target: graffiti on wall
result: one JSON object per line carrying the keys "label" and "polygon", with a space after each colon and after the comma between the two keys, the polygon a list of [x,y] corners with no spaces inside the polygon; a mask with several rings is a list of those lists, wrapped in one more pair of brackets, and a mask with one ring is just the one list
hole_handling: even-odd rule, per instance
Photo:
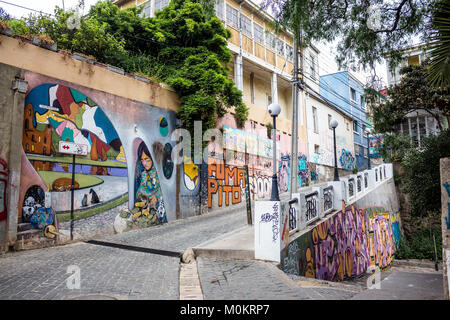
{"label": "graffiti on wall", "polygon": [[369,153],[371,158],[377,158],[381,157],[380,153],[380,149],[383,144],[384,141],[382,136],[381,135],[379,136],[370,136],[369,139]]}
{"label": "graffiti on wall", "polygon": [[246,185],[245,180],[245,173],[244,168],[240,167],[225,165],[222,160],[212,159],[208,165],[208,206],[210,209],[213,205],[213,196],[217,196],[217,207],[227,206],[240,203],[242,198],[242,193],[245,189]]}
{"label": "graffiti on wall", "polygon": [[152,157],[145,143],[141,142],[138,148],[137,155],[137,161],[135,177],[135,207],[132,211],[132,222],[141,227],[146,227],[167,222],[166,214],[161,192],[159,180]]}
{"label": "graffiti on wall", "polygon": [[395,248],[395,239],[392,230],[390,214],[380,207],[374,207],[364,209],[367,220],[367,229],[369,242],[370,262],[370,266],[377,266],[382,270],[388,268],[392,261]]}
{"label": "graffiti on wall", "polygon": [[340,158],[339,159],[340,163],[342,168],[346,170],[353,170],[353,169],[355,165],[355,159],[350,151],[346,151],[345,149],[342,149]]}
{"label": "graffiti on wall", "polygon": [[369,218],[367,214],[375,213],[370,209],[365,211],[351,206],[345,210],[345,203],[342,210],[292,242],[281,252],[282,262],[282,267],[285,272],[323,280],[338,281],[358,277],[364,274],[370,265],[377,265],[381,268],[386,267],[390,264],[394,252],[393,239],[388,217],[376,214]]}
{"label": "graffiti on wall", "polygon": [[[448,204],[448,217],[445,217],[445,220],[448,231],[450,228],[450,201]],[[447,193],[447,196],[450,197],[450,184],[447,182],[443,184],[443,185]]]}
{"label": "graffiti on wall", "polygon": [[[74,89],[59,84],[42,84],[30,91],[26,97],[23,124],[23,148],[30,162],[56,199],[61,199],[57,202],[59,211],[65,211],[70,210],[70,201],[64,201],[71,189],[71,172],[75,170],[75,180],[74,184],[76,190],[89,190],[78,195],[77,207],[89,207],[100,203],[99,196],[105,203],[120,194],[107,194],[103,193],[99,195],[96,187],[104,183],[127,185],[127,170],[123,147],[116,131],[105,114],[93,100]],[[72,157],[58,152],[58,145],[60,141],[68,141],[80,144],[86,145],[88,149],[88,156],[79,158],[74,169],[72,165]],[[25,197],[24,203],[30,204],[32,199]],[[39,200],[35,198],[35,205],[39,204]]]}

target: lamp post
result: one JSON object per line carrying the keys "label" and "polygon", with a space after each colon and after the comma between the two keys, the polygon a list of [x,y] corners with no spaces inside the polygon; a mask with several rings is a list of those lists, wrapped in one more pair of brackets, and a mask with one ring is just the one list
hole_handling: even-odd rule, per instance
{"label": "lamp post", "polygon": [[333,131],[334,150],[334,181],[339,181],[339,177],[337,165],[337,161],[336,142],[336,137],[335,130],[338,125],[338,121],[334,119],[330,122],[330,126],[332,127]]}
{"label": "lamp post", "polygon": [[272,116],[273,120],[273,129],[272,133],[273,145],[273,173],[272,180],[271,201],[280,201],[279,196],[277,180],[276,167],[276,117],[280,114],[281,108],[279,104],[273,103],[268,106],[268,111],[271,116]]}

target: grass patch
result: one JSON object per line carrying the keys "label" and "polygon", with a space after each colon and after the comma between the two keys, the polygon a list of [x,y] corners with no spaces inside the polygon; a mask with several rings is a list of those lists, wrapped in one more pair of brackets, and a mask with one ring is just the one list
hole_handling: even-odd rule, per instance
{"label": "grass patch", "polygon": [[[128,193],[123,195],[110,201],[92,208],[81,210],[74,211],[74,220],[82,219],[104,212],[116,207],[128,201]],[[65,222],[70,221],[70,210],[69,212],[57,213],[57,218],[59,222]]]}
{"label": "grass patch", "polygon": [[[103,180],[97,177],[91,175],[87,175],[78,173],[75,173],[75,180],[79,185],[79,189],[90,187],[103,183]],[[38,171],[39,174],[44,181],[46,185],[52,188],[52,185],[55,180],[62,177],[70,179],[72,178],[72,173],[68,172],[41,171]]]}
{"label": "grass patch", "polygon": [[[90,165],[104,167],[127,168],[126,163],[122,163],[117,161],[112,160],[100,161],[95,161],[90,159],[77,157],[76,160],[76,164]],[[27,158],[30,160],[40,161],[55,162],[61,163],[72,164],[72,157],[46,157],[35,155],[27,155]]]}

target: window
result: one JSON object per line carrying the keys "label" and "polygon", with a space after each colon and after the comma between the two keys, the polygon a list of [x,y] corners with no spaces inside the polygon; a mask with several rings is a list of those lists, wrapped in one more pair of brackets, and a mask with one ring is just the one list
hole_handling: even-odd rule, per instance
{"label": "window", "polygon": [[348,132],[349,130],[349,122],[346,122],[346,126]]}
{"label": "window", "polygon": [[356,120],[354,120],[353,125],[353,130],[354,132],[358,132],[358,130],[357,127],[358,129],[358,124]]}
{"label": "window", "polygon": [[310,55],[310,74],[313,79],[317,78],[316,77],[316,69],[315,71],[316,67],[315,56],[311,54]]}
{"label": "window", "polygon": [[313,127],[314,133],[318,133],[318,126],[317,109],[314,107],[312,107],[313,119]]}
{"label": "window", "polygon": [[169,0],[155,0],[155,12],[160,10],[167,6],[168,6],[169,2]]}
{"label": "window", "polygon": [[362,129],[364,137],[367,138],[368,136],[367,130],[366,129],[366,125],[362,125]]}
{"label": "window", "polygon": [[359,156],[360,154],[360,146],[356,144],[354,144],[355,154],[355,156]]}
{"label": "window", "polygon": [[314,153],[319,154],[319,147],[320,149],[319,145],[315,144],[314,145]]}
{"label": "window", "polygon": [[223,0],[216,0],[215,9],[216,15],[220,20],[224,20],[223,4]]}
{"label": "window", "polygon": [[255,41],[262,45],[264,45],[264,31],[263,27],[255,23],[253,24],[254,28],[254,37]]}
{"label": "window", "polygon": [[241,14],[241,24],[242,30],[241,30],[243,34],[251,38],[252,37],[251,24],[251,20],[247,17],[246,16]]}
{"label": "window", "polygon": [[271,50],[274,51],[275,51],[276,39],[274,35],[272,33],[268,32],[267,31],[266,38],[266,47]]}
{"label": "window", "polygon": [[143,17],[150,17],[151,13],[151,1],[149,1],[144,4],[144,8],[142,12]]}
{"label": "window", "polygon": [[226,11],[226,22],[232,27],[236,29],[239,29],[238,12],[238,10],[234,9],[234,8],[227,4]]}
{"label": "window", "polygon": [[364,147],[363,149],[364,151],[364,157],[367,158],[368,156],[367,151],[368,153],[368,149]]}
{"label": "window", "polygon": [[328,125],[329,129],[332,129],[331,124],[332,116],[328,114]]}
{"label": "window", "polygon": [[284,42],[282,40],[277,38],[276,40],[277,48],[277,54],[284,57]]}
{"label": "window", "polygon": [[361,95],[360,98],[360,102],[362,110],[363,109],[365,108],[365,103],[364,96]]}
{"label": "window", "polygon": [[287,44],[286,45],[286,54],[287,60],[292,62],[293,60],[294,53],[293,51],[293,47]]}
{"label": "window", "polygon": [[350,87],[351,98],[355,103],[356,101],[356,93],[355,89],[351,88]]}

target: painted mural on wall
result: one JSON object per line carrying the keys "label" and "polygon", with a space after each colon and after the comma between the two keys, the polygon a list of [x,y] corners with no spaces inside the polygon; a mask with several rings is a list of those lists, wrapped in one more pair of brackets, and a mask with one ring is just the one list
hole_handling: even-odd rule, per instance
{"label": "painted mural on wall", "polygon": [[352,205],[347,209],[343,203],[343,209],[305,234],[293,241],[281,252],[282,268],[285,272],[323,280],[340,281],[362,276],[370,266],[388,267],[391,262],[395,247],[388,214],[379,214],[379,208],[362,210],[356,208]]}
{"label": "painted mural on wall", "polygon": [[144,228],[153,225],[158,225],[167,222],[167,217],[161,190],[160,181],[150,152],[145,143],[141,141],[137,150],[137,160],[135,176],[135,189],[134,187],[135,199],[134,208],[130,211],[124,210],[120,213],[120,217],[126,220],[126,224],[128,229],[137,228]]}
{"label": "painted mural on wall", "polygon": [[[103,111],[93,100],[76,90],[62,85],[54,84],[41,84],[28,93],[25,102],[22,145],[28,159],[52,193],[52,198],[60,199],[57,211],[70,211],[70,201],[67,201],[71,186],[71,171],[75,170],[75,189],[82,191],[77,193],[77,209],[81,207],[86,208],[110,201],[121,194],[97,194],[95,187],[105,182],[126,185],[127,181],[126,161],[121,141],[116,131]],[[88,155],[84,157],[77,157],[77,164],[72,169],[72,157],[58,152],[58,145],[60,141],[68,141],[88,146]]]}
{"label": "painted mural on wall", "polygon": [[344,149],[342,149],[341,154],[339,159],[342,169],[349,170],[353,170],[353,169],[355,166],[355,159],[350,151],[348,151]]}
{"label": "painted mural on wall", "polygon": [[[246,187],[244,168],[235,166],[225,165],[223,161],[212,158],[208,165],[208,207],[218,206],[219,207],[242,203],[242,195]],[[213,199],[217,198],[217,203],[213,205]]]}
{"label": "painted mural on wall", "polygon": [[379,152],[380,149],[383,144],[384,140],[383,141],[383,136],[379,135],[380,136],[370,136],[369,139],[369,153],[371,158],[380,158],[381,156]]}

